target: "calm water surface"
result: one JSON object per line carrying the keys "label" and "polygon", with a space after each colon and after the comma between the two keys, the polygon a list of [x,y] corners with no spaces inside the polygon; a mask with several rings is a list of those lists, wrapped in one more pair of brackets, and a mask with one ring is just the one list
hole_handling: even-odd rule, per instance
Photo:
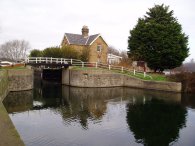
{"label": "calm water surface", "polygon": [[79,88],[62,86],[55,84],[46,84],[42,85],[36,82],[36,88],[32,91],[16,92],[10,93],[4,101],[4,104],[12,120],[25,144],[28,146],[144,146],[166,146],[170,145],[177,146],[195,146],[195,95],[183,95],[176,93],[170,93],[154,91],[125,88]]}

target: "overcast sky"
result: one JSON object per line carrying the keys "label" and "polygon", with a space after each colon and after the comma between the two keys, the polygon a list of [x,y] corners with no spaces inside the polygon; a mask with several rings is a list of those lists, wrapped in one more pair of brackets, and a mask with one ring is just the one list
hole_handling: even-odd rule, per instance
{"label": "overcast sky", "polygon": [[194,11],[195,1],[193,0],[123,0],[0,0],[0,44],[13,39],[23,39],[30,42],[32,48],[43,49],[47,47],[60,45],[65,32],[81,34],[82,25],[87,25],[89,28],[89,33],[92,34],[100,33],[109,45],[113,46],[119,50],[127,50],[127,40],[129,35],[129,31],[135,26],[139,17],[143,17],[148,9],[154,6],[154,4],[161,4],[163,3],[170,6],[170,10],[174,10],[174,16],[178,18],[179,23],[182,24],[183,30],[189,37],[190,56],[187,58],[188,62],[191,58],[195,58],[195,15]]}

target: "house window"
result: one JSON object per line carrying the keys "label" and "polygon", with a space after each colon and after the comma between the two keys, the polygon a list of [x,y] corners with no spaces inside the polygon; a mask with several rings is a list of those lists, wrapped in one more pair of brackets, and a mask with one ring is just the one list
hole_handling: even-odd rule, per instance
{"label": "house window", "polygon": [[101,52],[102,46],[101,45],[97,45],[97,52]]}

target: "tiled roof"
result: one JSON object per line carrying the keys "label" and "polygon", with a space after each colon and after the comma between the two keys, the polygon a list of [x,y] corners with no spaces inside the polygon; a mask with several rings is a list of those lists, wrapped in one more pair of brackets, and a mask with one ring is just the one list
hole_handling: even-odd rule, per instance
{"label": "tiled roof", "polygon": [[70,44],[83,45],[89,45],[100,35],[98,34],[92,35],[87,37],[83,37],[85,36],[79,34],[65,33],[66,38],[67,36],[68,41]]}

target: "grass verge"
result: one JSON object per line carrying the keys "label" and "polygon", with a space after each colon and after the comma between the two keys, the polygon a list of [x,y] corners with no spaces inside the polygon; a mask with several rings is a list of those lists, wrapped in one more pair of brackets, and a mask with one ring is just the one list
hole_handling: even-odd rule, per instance
{"label": "grass verge", "polygon": [[18,66],[10,67],[12,66],[8,67],[0,67],[0,70],[15,69],[25,69],[27,67],[23,66]]}
{"label": "grass verge", "polygon": [[[143,80],[154,81],[170,81],[164,74],[152,73],[147,73],[145,78],[143,73],[136,73],[135,76],[133,72],[130,72],[126,71],[122,72],[118,70],[109,70],[112,72],[123,74],[133,77],[138,78]],[[90,67],[82,67],[74,66],[70,69],[75,70],[103,70],[110,71],[107,69],[100,68]]]}

